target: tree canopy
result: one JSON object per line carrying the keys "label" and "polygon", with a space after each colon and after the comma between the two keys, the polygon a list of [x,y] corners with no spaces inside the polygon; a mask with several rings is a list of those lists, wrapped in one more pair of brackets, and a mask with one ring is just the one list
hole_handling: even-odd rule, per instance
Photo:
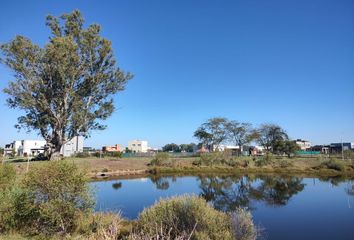
{"label": "tree canopy", "polygon": [[[228,121],[226,118],[216,117],[208,119],[208,121],[204,123],[195,131],[194,136],[195,137],[205,144],[208,148],[212,148],[214,147],[218,148],[222,142],[224,142],[227,138],[227,130],[226,128]],[[214,149],[210,149],[208,150],[212,150]]]}
{"label": "tree canopy", "polygon": [[84,20],[80,12],[77,10],[57,17],[50,15],[46,18],[46,25],[52,30],[48,42],[42,47],[34,43],[28,38],[21,36],[17,36],[11,41],[0,46],[1,53],[0,58],[2,63],[8,66],[14,73],[15,80],[10,82],[8,87],[3,91],[9,95],[7,102],[10,107],[23,110],[24,114],[18,118],[17,128],[23,128],[38,131],[47,142],[50,149],[49,155],[59,154],[61,147],[65,142],[78,135],[89,137],[91,130],[101,130],[105,128],[102,121],[108,118],[114,110],[113,94],[125,89],[126,84],[132,77],[131,73],[126,73],[120,69],[114,56],[110,41],[100,36],[101,29],[99,25],[93,24],[84,29]]}
{"label": "tree canopy", "polygon": [[288,140],[288,136],[284,129],[282,129],[279,125],[273,124],[263,124],[256,130],[257,136],[257,142],[262,146],[268,151],[273,150],[274,152],[274,148],[277,143]]}

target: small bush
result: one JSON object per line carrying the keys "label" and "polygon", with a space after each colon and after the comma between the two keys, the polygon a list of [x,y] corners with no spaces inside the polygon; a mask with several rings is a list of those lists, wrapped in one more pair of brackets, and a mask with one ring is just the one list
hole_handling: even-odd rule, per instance
{"label": "small bush", "polygon": [[202,162],[200,157],[196,158],[194,161],[193,159],[192,165],[199,166],[203,165],[202,164]]}
{"label": "small bush", "polygon": [[257,233],[259,232],[255,226],[254,225],[251,214],[245,210],[240,208],[235,211],[235,212],[231,213],[231,224],[233,233],[236,240],[256,240],[259,234]]}
{"label": "small bush", "polygon": [[114,213],[100,213],[86,214],[82,214],[79,219],[79,224],[77,228],[78,233],[85,236],[85,239],[94,240],[98,239],[107,240],[113,240],[117,239],[121,232],[122,228],[122,224],[123,220],[120,214]]}
{"label": "small bush", "polygon": [[105,152],[103,153],[105,157],[121,158],[123,157],[123,153],[119,151],[120,152]]}
{"label": "small bush", "polygon": [[267,165],[271,163],[274,157],[272,153],[268,152],[264,155],[264,156],[260,158],[255,161],[256,166],[261,167]]}
{"label": "small bush", "polygon": [[157,153],[153,159],[152,158],[151,165],[156,166],[161,166],[168,165],[169,163],[169,154],[165,152],[161,152]]}
{"label": "small bush", "polygon": [[322,163],[321,166],[322,167],[329,169],[332,169],[338,171],[343,171],[345,170],[345,166],[343,162],[339,160],[336,160],[332,159]]}
{"label": "small bush", "polygon": [[86,158],[92,156],[87,152],[78,152],[80,153],[76,153],[75,156],[75,157],[80,158]]}
{"label": "small bush", "polygon": [[31,220],[37,218],[39,214],[38,209],[35,209],[32,200],[29,196],[29,192],[22,188],[17,186],[13,186],[13,187],[0,191],[0,233],[7,233],[13,231],[25,232],[30,231],[33,225]]}
{"label": "small bush", "polygon": [[280,168],[284,168],[291,167],[294,165],[292,161],[288,160],[280,160],[278,164]]}
{"label": "small bush", "polygon": [[217,164],[220,164],[225,162],[225,157],[223,152],[212,152],[210,153],[204,153],[200,155],[200,158],[203,165],[210,166]]}
{"label": "small bush", "polygon": [[11,164],[1,164],[0,167],[0,191],[2,191],[11,186],[14,184],[16,177],[16,172],[14,168]]}
{"label": "small bush", "polygon": [[231,222],[229,216],[212,208],[204,199],[194,196],[180,196],[161,200],[151,207],[143,211],[139,216],[136,229],[137,235],[149,237],[145,239],[153,239],[156,235],[169,236],[169,239],[180,239],[181,236],[191,235],[191,239],[211,239],[209,240],[218,239],[232,239],[231,226]]}

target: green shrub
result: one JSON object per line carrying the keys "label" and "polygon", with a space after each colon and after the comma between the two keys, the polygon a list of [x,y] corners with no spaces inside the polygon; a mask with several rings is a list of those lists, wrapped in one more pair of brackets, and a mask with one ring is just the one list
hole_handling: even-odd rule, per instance
{"label": "green shrub", "polygon": [[161,166],[168,165],[169,163],[169,154],[165,152],[158,152],[152,160],[151,163],[151,165],[156,166]]}
{"label": "green shrub", "polygon": [[267,165],[271,163],[274,157],[272,153],[268,152],[265,155],[255,161],[256,166],[261,167]]}
{"label": "green shrub", "polygon": [[33,219],[37,219],[39,214],[38,210],[34,207],[32,199],[29,197],[29,193],[24,189],[17,186],[13,186],[13,187],[0,191],[0,233],[5,233],[13,231],[18,231],[23,232],[30,231],[33,224],[31,220]]}
{"label": "green shrub", "polygon": [[199,166],[203,165],[202,164],[201,158],[199,157],[197,157],[197,158],[193,160],[192,165]]}
{"label": "green shrub", "polygon": [[121,158],[123,157],[123,153],[119,151],[120,152],[105,152],[103,153],[104,157],[110,157],[117,158]]}
{"label": "green shrub", "polygon": [[293,167],[294,165],[292,161],[288,160],[280,160],[279,162],[279,166],[282,168]]}
{"label": "green shrub", "polygon": [[[0,192],[0,233],[8,233],[15,232],[22,233],[26,235],[36,235],[47,239],[50,235],[73,233],[77,228],[80,223],[80,216],[91,213],[93,205],[92,196],[85,173],[78,170],[77,166],[63,161],[51,161],[35,168],[25,175],[21,182],[15,182],[14,177],[14,171],[11,167],[3,165],[0,169],[0,179],[2,188]],[[4,183],[10,183],[14,183],[5,187]]]}
{"label": "green shrub", "polygon": [[16,172],[12,164],[0,164],[0,191],[2,191],[11,186],[14,184],[16,177]]}
{"label": "green shrub", "polygon": [[225,163],[225,157],[223,152],[212,152],[210,153],[202,153],[200,156],[200,160],[201,158],[202,165],[211,166],[217,164]]}
{"label": "green shrub", "polygon": [[345,170],[345,166],[343,162],[340,160],[336,160],[333,159],[326,161],[321,164],[321,168],[322,167],[329,169],[332,169],[338,171],[343,171]]}
{"label": "green shrub", "polygon": [[[78,223],[78,216],[85,212],[90,212],[93,206],[92,198],[87,179],[84,173],[79,171],[76,165],[61,161],[52,161],[44,165],[33,169],[25,176],[22,184],[23,188],[27,194],[27,198],[31,204],[30,208],[37,214],[31,214],[27,220],[28,224],[32,229],[32,233],[36,234],[41,233],[41,234],[50,235],[58,233],[69,233],[73,231]],[[28,206],[23,208],[28,210]]]}
{"label": "green shrub", "polygon": [[78,152],[80,153],[76,153],[75,156],[75,157],[80,158],[86,158],[92,156],[87,152]]}
{"label": "green shrub", "polygon": [[151,207],[143,211],[138,218],[136,230],[137,234],[147,237],[146,239],[153,239],[158,235],[167,236],[171,239],[181,239],[180,236],[192,235],[190,239],[208,239],[212,240],[217,239],[232,239],[231,226],[231,222],[229,216],[212,208],[204,199],[194,196],[189,196],[185,195],[168,199],[161,200]]}

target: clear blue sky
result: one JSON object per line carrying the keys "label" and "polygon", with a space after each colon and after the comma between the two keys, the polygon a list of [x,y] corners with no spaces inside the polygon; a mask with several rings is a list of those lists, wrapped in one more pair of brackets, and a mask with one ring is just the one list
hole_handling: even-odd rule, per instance
{"label": "clear blue sky", "polygon": [[[245,0],[241,1],[189,0],[168,1],[162,0],[137,1],[133,0],[118,1],[20,1],[10,0],[1,2],[0,15],[0,42],[7,42],[17,34],[24,35],[41,45],[47,41],[49,32],[44,23],[46,14],[58,15],[77,9],[81,10],[87,22],[101,24],[104,36],[112,41],[114,50],[120,66],[136,75],[128,85],[126,91],[115,97],[117,110],[107,122],[108,127],[105,131],[94,132],[84,145],[98,147],[107,144],[119,143],[125,146],[130,139],[147,139],[151,146],[157,147],[169,142],[184,143],[195,141],[192,133],[202,122],[211,117],[220,116],[252,123],[256,126],[264,122],[274,122],[284,127],[292,138],[304,138],[318,144],[343,141],[354,141],[354,2],[350,0]],[[5,104],[6,94],[0,92],[0,145],[20,138],[37,138],[36,133],[18,132],[13,126],[21,112],[7,108]],[[0,65],[0,89],[4,88],[9,80],[13,79],[11,71]]]}

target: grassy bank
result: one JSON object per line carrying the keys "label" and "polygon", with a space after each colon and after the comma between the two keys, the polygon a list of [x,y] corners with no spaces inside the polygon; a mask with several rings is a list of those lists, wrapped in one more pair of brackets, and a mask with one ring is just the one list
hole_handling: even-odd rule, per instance
{"label": "grassy bank", "polygon": [[[266,160],[262,157],[255,158],[249,157],[243,157],[233,158],[226,161],[217,156],[218,159],[214,160],[204,157],[194,157],[182,158],[170,157],[159,162],[159,164],[152,165],[154,158],[145,158],[141,157],[137,158],[98,158],[94,157],[80,158],[67,158],[65,161],[76,164],[79,169],[85,170],[90,178],[94,179],[98,179],[110,177],[123,177],[127,178],[131,177],[144,176],[151,174],[212,174],[216,173],[239,174],[255,173],[260,174],[264,173],[283,174],[292,174],[310,176],[329,176],[344,175],[350,177],[354,177],[354,160],[342,160],[337,157],[330,158],[321,156],[311,157],[296,157],[292,158],[273,156]],[[28,164],[25,160],[20,159],[15,161],[11,160],[6,161],[14,166],[18,175],[23,175],[28,169],[45,164],[47,161],[32,161]]]}

